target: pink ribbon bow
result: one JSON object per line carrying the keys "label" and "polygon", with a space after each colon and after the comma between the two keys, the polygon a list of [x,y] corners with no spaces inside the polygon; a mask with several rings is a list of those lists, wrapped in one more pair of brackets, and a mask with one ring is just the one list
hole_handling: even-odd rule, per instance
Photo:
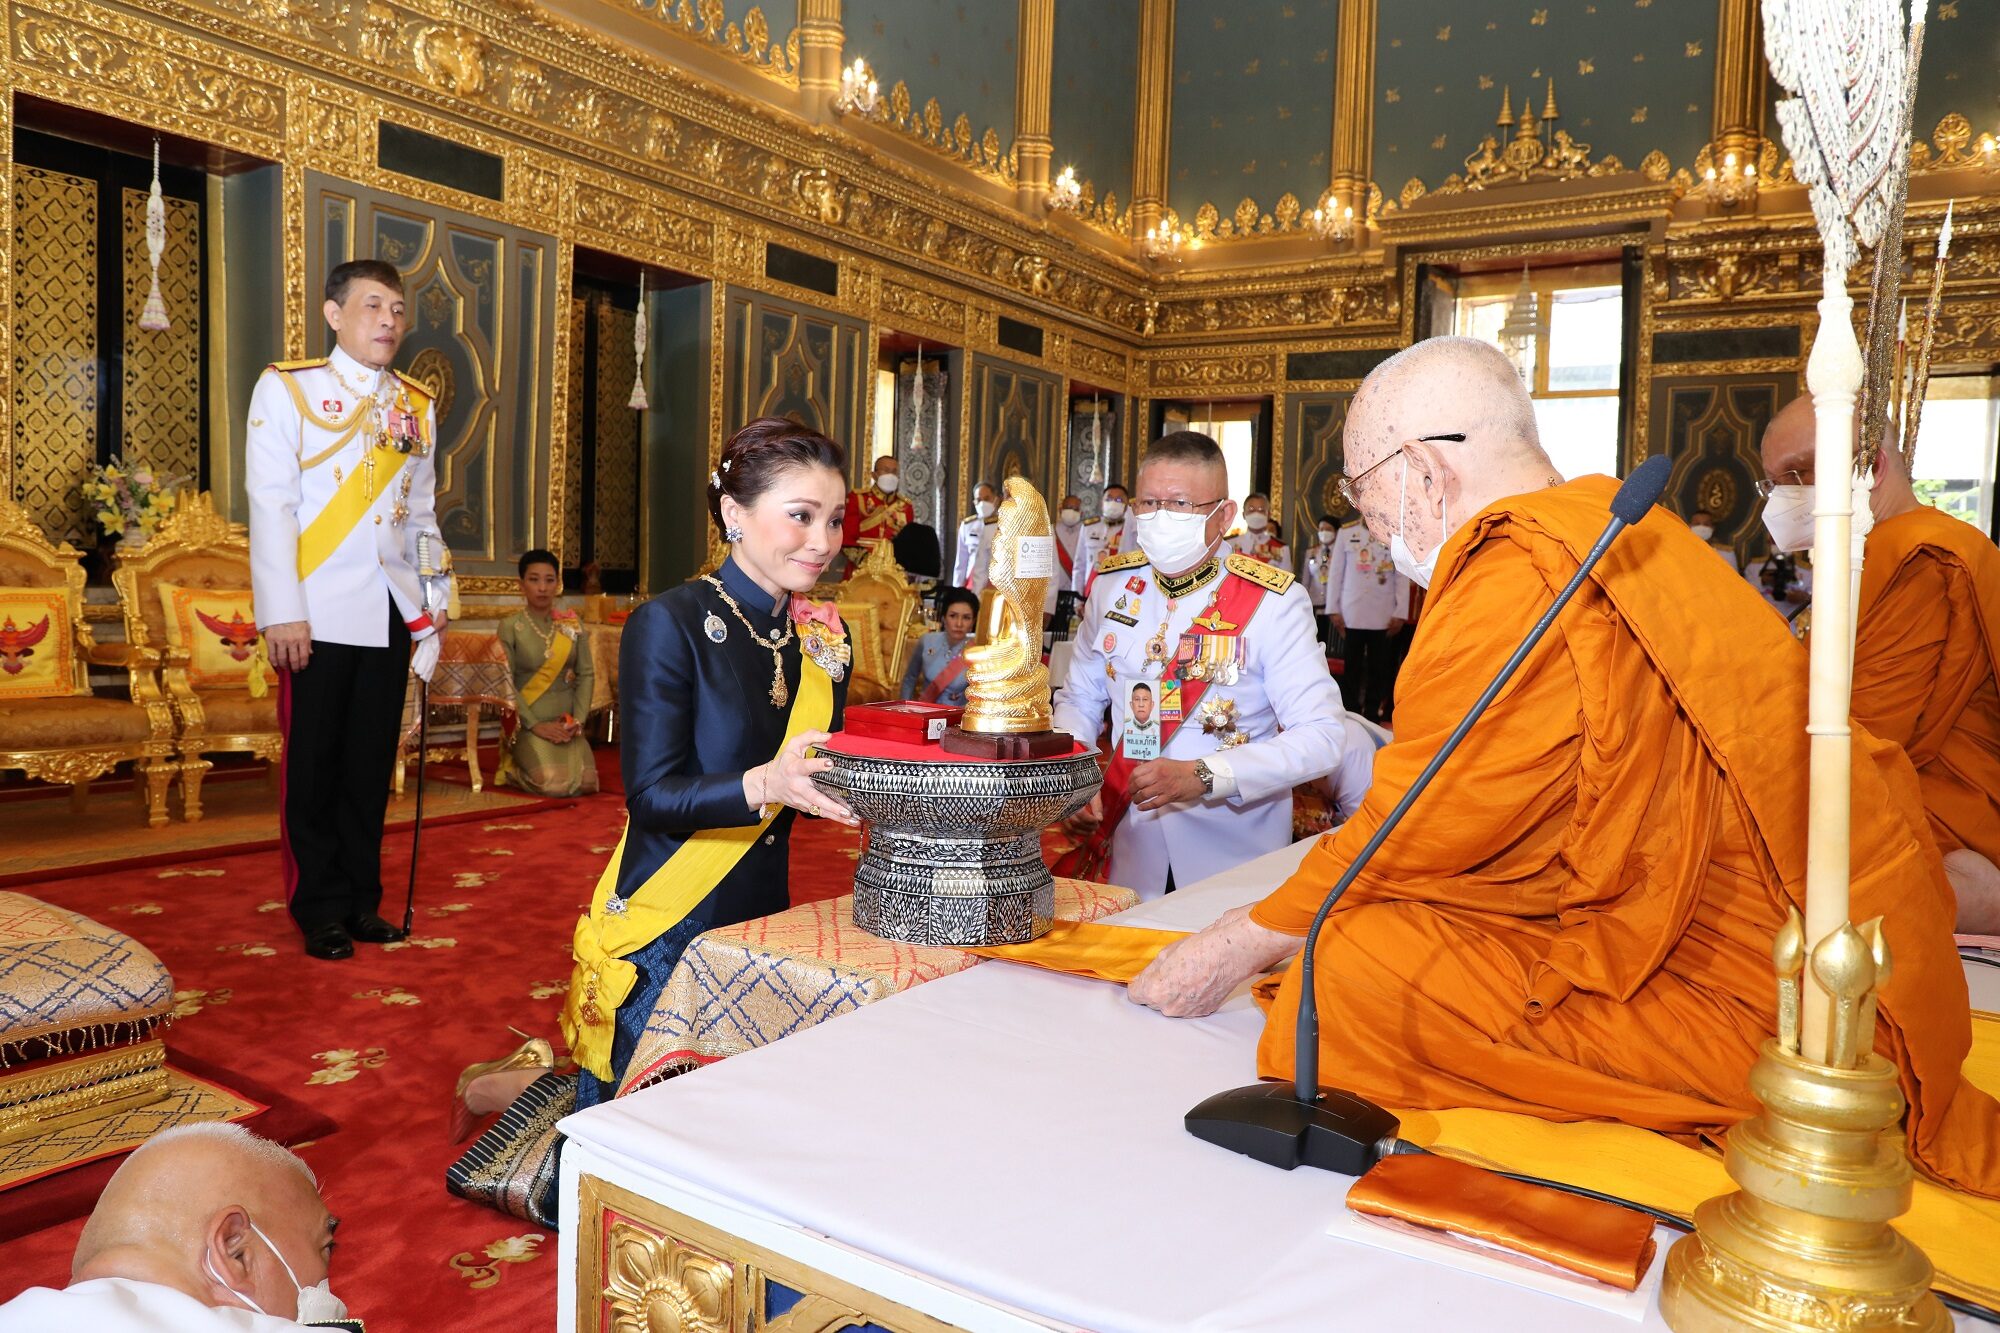
{"label": "pink ribbon bow", "polygon": [[802,626],[813,623],[821,624],[834,634],[840,634],[843,630],[843,624],[832,601],[815,602],[799,594],[794,594],[791,599],[791,615],[795,623]]}

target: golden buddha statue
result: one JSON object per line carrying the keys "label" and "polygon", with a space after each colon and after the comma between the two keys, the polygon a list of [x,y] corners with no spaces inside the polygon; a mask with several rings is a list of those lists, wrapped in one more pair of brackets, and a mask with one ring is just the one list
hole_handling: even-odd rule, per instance
{"label": "golden buddha statue", "polygon": [[965,731],[984,734],[1044,733],[1051,729],[1049,676],[1042,660],[1042,620],[1048,586],[1053,575],[1054,553],[1050,520],[1043,496],[1025,479],[1017,476],[1006,479],[993,542],[988,586],[982,594],[979,623],[974,642],[966,648],[967,706],[959,725]]}

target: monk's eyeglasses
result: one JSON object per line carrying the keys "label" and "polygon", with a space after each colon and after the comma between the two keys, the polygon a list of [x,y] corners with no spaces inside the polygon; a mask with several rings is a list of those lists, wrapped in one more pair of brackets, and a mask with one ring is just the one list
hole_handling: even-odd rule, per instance
{"label": "monk's eyeglasses", "polygon": [[[1342,474],[1335,484],[1335,491],[1339,498],[1352,509],[1358,507],[1355,491],[1361,481],[1374,471],[1392,459],[1401,455],[1402,449],[1398,448],[1354,476]],[[1442,442],[1463,443],[1468,437],[1463,433],[1445,433],[1421,437],[1415,442]]]}
{"label": "monk's eyeglasses", "polygon": [[1760,479],[1754,483],[1754,489],[1760,497],[1768,499],[1775,489],[1783,485],[1809,485],[1798,470],[1791,470],[1780,474],[1777,478]]}

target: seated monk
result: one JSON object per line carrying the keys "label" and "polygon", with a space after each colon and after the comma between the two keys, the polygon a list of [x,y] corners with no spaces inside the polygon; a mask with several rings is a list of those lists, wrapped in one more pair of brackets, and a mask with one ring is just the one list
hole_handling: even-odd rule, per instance
{"label": "seated monk", "polygon": [[[1808,790],[1804,652],[1751,588],[1671,514],[1657,509],[1628,530],[1325,923],[1316,978],[1327,1082],[1396,1108],[1487,1108],[1556,1120],[1609,1119],[1664,1133],[1714,1135],[1757,1110],[1747,1076],[1777,1018],[1770,945],[1788,910],[1804,900]],[[1563,483],[1539,445],[1532,406],[1512,366],[1494,347],[1466,338],[1420,342],[1377,367],[1354,397],[1345,428],[1345,486],[1370,529],[1429,596],[1402,674],[1394,740],[1376,754],[1373,784],[1354,819],[1322,839],[1276,892],[1167,950],[1129,987],[1130,998],[1174,1017],[1211,1013],[1236,987],[1295,951],[1323,897],[1566,581],[1605,526],[1616,483],[1598,475]],[[1899,1069],[1913,1159],[1955,1188],[2000,1196],[2000,1105],[1960,1079],[1971,1038],[1967,992],[1952,940],[1952,896],[1901,750],[1856,730],[1853,771],[1853,918],[1883,916],[1896,967],[1881,993],[1876,1049]],[[1281,984],[1259,1051],[1259,1074],[1290,1079],[1299,984],[1295,967]]]}
{"label": "seated monk", "polygon": [[[1869,501],[1875,523],[1866,540],[1854,665],[1852,717],[1877,737],[1901,745],[1915,767],[1930,827],[1957,895],[1956,927],[1961,933],[2000,934],[2000,684],[2000,549],[1974,526],[1920,503],[1912,487],[1909,460],[1891,444],[1877,451],[1876,486]],[[1763,463],[1778,506],[1809,514],[1814,476],[1814,417],[1809,396],[1800,396],[1775,416],[1762,441]],[[1810,540],[1809,529],[1790,540]]]}

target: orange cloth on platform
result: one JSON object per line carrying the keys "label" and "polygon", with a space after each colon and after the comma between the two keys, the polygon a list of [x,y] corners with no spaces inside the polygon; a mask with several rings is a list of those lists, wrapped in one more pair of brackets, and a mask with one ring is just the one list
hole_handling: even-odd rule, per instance
{"label": "orange cloth on platform", "polygon": [[1926,507],[1878,522],[1866,540],[1851,714],[1877,736],[1901,745],[1916,768],[1931,829],[1941,851],[1969,848],[2000,864],[2000,648],[2000,548],[1970,524]]}
{"label": "orange cloth on platform", "polygon": [[1184,933],[1089,921],[1056,920],[1043,935],[1028,943],[970,948],[966,951],[986,958],[1029,965],[1067,974],[1119,983],[1129,983],[1169,945],[1186,937]]}
{"label": "orange cloth on platform", "polygon": [[[1754,592],[1669,514],[1657,509],[1627,532],[1331,917],[1321,939],[1319,978],[1324,1079],[1391,1107],[1479,1107],[1563,1120],[1603,1118],[1674,1134],[1714,1133],[1755,1110],[1746,1079],[1761,1040],[1776,1029],[1770,945],[1787,905],[1803,902],[1807,819],[1806,674],[1802,651]],[[1427,610],[1399,679],[1396,740],[1376,754],[1374,783],[1357,816],[1314,847],[1294,876],[1252,910],[1261,925],[1302,935],[1325,892],[1387,814],[1602,530],[1616,483],[1590,477],[1492,505],[1445,543]],[[1914,773],[1899,748],[1857,730],[1853,775],[1854,919],[1883,915],[1897,966],[1882,996],[1876,1048],[1900,1070],[1914,1159],[1956,1188],[2000,1196],[2000,1104],[1960,1080],[1970,1036],[1967,990],[1952,944],[1954,898],[1924,821]],[[1259,1050],[1263,1075],[1290,1078],[1298,984],[1295,966],[1282,985]]]}

